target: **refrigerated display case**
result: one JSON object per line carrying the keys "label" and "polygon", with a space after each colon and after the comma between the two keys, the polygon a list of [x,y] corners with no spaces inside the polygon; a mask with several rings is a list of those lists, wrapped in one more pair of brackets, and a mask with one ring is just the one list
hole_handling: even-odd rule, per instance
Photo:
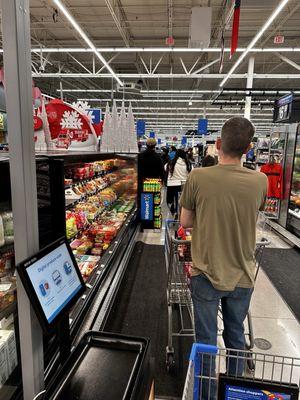
{"label": "refrigerated display case", "polygon": [[293,167],[292,174],[290,190],[289,204],[288,208],[287,225],[287,229],[298,237],[300,238],[300,129],[298,125],[295,148]]}
{"label": "refrigerated display case", "polygon": [[[86,292],[73,308],[70,315],[70,324],[71,338],[74,342],[79,340],[85,332],[91,329],[95,320],[103,321],[118,288],[118,282],[124,272],[125,264],[133,245],[133,238],[137,231],[136,217],[137,213],[136,203],[137,189],[137,164],[135,156],[91,153],[81,154],[39,154],[36,159],[37,185],[40,249],[66,234],[73,249],[87,285]],[[0,370],[1,368],[1,330],[11,329],[15,327],[16,347],[18,348],[16,293],[14,273],[13,244],[10,240],[12,223],[10,192],[9,156],[6,152],[0,162],[0,185],[5,190],[0,191],[0,343]],[[44,360],[46,385],[51,380],[59,366],[58,347],[58,339],[56,334],[44,336]],[[0,399],[10,400],[21,394],[21,372],[19,366],[0,389]],[[5,234],[1,235],[3,222],[5,226]],[[1,270],[7,272],[7,276],[1,275]],[[71,224],[67,221],[74,218]],[[4,324],[4,316],[8,321]],[[1,376],[6,377],[7,373]]]}
{"label": "refrigerated display case", "polygon": [[13,217],[12,213],[10,183],[9,166],[8,157],[0,157],[0,184],[1,188],[0,193],[0,399],[8,400],[14,398],[21,383],[21,377],[19,351],[19,345],[17,311],[17,302],[16,298],[17,294],[15,271],[14,248]]}

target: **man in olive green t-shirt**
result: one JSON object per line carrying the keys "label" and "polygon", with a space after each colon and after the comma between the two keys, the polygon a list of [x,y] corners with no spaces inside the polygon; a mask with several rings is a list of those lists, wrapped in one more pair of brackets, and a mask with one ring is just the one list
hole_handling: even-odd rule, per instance
{"label": "man in olive green t-shirt", "polygon": [[[191,285],[194,308],[196,337],[197,341],[206,344],[217,345],[217,317],[219,304],[221,301],[224,324],[223,336],[226,348],[245,350],[244,328],[243,323],[248,311],[254,282],[255,264],[254,256],[256,237],[256,224],[258,211],[263,209],[265,199],[267,191],[267,177],[262,173],[241,167],[241,157],[248,149],[254,135],[254,127],[249,120],[239,117],[235,117],[228,120],[223,126],[220,139],[216,143],[219,154],[219,164],[213,167],[194,169],[190,174],[181,197],[180,202],[182,208],[180,220],[183,227],[189,228],[193,227],[192,240],[192,256],[193,264]],[[237,366],[235,362],[228,366],[235,374]],[[238,373],[242,374],[242,363],[238,367]]]}

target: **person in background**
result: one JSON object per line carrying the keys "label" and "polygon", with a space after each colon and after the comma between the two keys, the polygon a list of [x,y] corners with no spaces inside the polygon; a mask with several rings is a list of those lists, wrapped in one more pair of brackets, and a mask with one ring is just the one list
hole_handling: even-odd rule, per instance
{"label": "person in background", "polygon": [[163,164],[164,165],[168,163],[169,161],[169,149],[165,147],[163,149],[162,147],[162,152],[161,157]]}
{"label": "person in background", "polygon": [[187,181],[188,175],[191,170],[191,163],[188,161],[186,153],[183,149],[177,150],[175,158],[166,165],[165,168],[168,174],[167,183],[167,204],[169,205],[171,213],[174,214],[178,212],[178,196],[182,189],[182,185]]}
{"label": "person in background", "polygon": [[[228,360],[227,373],[242,376],[244,369],[244,362],[233,357],[237,355],[243,356],[245,347],[244,321],[248,312],[254,284],[255,268],[256,223],[259,210],[263,210],[267,191],[267,177],[259,172],[241,167],[241,158],[248,150],[255,131],[254,127],[248,119],[240,117],[233,117],[224,124],[221,131],[221,137],[216,144],[219,154],[219,164],[209,168],[194,169],[189,176],[180,199],[181,211],[180,222],[184,228],[193,228],[192,241],[192,257],[193,263],[191,283],[192,298],[194,306],[196,341],[202,343],[216,346],[218,329],[217,325],[219,304],[221,303],[224,326],[223,337],[226,348],[241,350],[231,353],[234,356]],[[210,388],[210,397],[207,381],[203,381],[201,399],[210,400],[216,398],[216,387],[214,383]],[[206,376],[215,371],[215,358],[209,360],[205,358],[200,375]]]}
{"label": "person in background", "polygon": [[202,167],[209,167],[213,166],[217,164],[216,159],[216,158],[210,155],[207,155],[203,158],[202,163]]}
{"label": "person in background", "polygon": [[146,150],[138,154],[138,166],[139,186],[139,190],[141,190],[142,184],[145,178],[155,178],[164,179],[164,169],[162,161],[160,155],[155,151],[156,145],[156,138],[148,138],[146,144],[147,147]]}
{"label": "person in background", "polygon": [[193,152],[193,148],[188,148],[187,153],[187,158],[191,164],[192,163],[195,161]]}
{"label": "person in background", "polygon": [[177,150],[175,146],[171,146],[171,151],[169,153],[169,157],[170,161],[173,161],[176,155],[176,152]]}

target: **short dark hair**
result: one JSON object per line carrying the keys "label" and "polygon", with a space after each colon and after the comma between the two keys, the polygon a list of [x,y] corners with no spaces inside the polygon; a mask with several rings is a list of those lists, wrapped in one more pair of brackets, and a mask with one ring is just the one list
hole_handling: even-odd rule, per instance
{"label": "short dark hair", "polygon": [[214,157],[210,155],[207,155],[203,158],[202,163],[202,167],[208,167],[213,166],[217,164],[215,157]]}
{"label": "short dark hair", "polygon": [[242,117],[232,117],[224,123],[221,132],[221,137],[222,141],[221,146],[223,152],[228,155],[234,157],[242,157],[247,148],[250,144],[253,138],[255,131],[253,124],[246,118]]}

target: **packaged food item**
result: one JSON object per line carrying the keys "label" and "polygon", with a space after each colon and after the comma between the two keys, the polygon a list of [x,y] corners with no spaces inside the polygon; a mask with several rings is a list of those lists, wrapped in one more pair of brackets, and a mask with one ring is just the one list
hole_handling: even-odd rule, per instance
{"label": "packaged food item", "polygon": [[3,213],[2,214],[2,218],[4,234],[5,243],[8,244],[13,243],[14,241],[13,219],[13,217],[12,212],[5,212]]}
{"label": "packaged food item", "polygon": [[4,343],[4,344],[6,348],[7,362],[8,372],[9,376],[14,370],[17,366],[18,362],[17,358],[16,341],[15,334],[14,330],[0,330],[0,344]]}
{"label": "packaged food item", "polygon": [[5,308],[14,302],[15,300],[16,287],[14,283],[8,280],[9,281],[1,282],[0,285],[0,309],[4,309]]}
{"label": "packaged food item", "polygon": [[5,244],[4,231],[3,223],[1,213],[0,216],[0,247],[4,245]]}

